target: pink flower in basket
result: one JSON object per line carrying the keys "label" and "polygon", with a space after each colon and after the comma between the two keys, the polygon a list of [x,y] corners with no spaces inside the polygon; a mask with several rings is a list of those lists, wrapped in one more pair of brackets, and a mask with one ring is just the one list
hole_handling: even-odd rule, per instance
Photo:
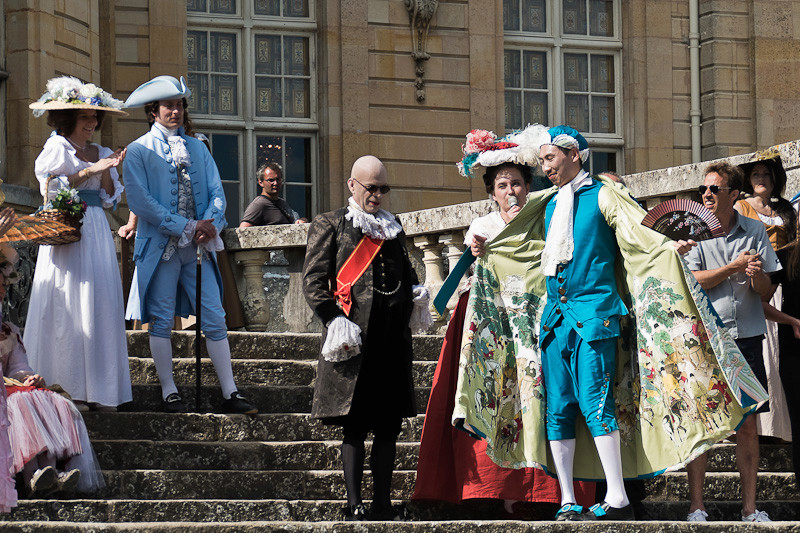
{"label": "pink flower in basket", "polygon": [[485,150],[492,146],[497,138],[493,132],[485,130],[480,130],[476,129],[471,131],[466,137],[466,144],[462,145],[463,154],[477,153]]}

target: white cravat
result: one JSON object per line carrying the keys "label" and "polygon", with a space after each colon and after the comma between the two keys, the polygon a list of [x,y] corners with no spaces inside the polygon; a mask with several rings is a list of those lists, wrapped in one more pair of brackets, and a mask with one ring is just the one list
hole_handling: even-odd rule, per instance
{"label": "white cravat", "polygon": [[591,178],[586,171],[582,170],[577,176],[560,188],[557,194],[555,207],[547,233],[545,245],[541,258],[541,266],[543,273],[547,276],[555,276],[557,265],[569,262],[573,258],[574,246],[573,228],[574,210],[574,194],[580,187],[591,184]]}
{"label": "white cravat", "polygon": [[153,124],[162,132],[170,147],[174,163],[177,166],[182,166],[187,167],[191,166],[191,159],[185,145],[185,141],[178,133],[178,128],[171,129],[164,126],[157,122]]}
{"label": "white cravat", "polygon": [[374,214],[367,213],[361,209],[352,197],[349,198],[348,212],[345,215],[345,219],[351,220],[355,228],[361,229],[362,233],[370,237],[382,240],[390,240],[395,238],[402,231],[402,227],[397,221],[393,215],[386,210],[380,209]]}

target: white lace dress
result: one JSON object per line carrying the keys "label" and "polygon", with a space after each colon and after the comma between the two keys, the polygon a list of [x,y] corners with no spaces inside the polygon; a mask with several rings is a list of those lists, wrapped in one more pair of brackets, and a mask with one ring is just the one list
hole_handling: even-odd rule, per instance
{"label": "white lace dress", "polygon": [[[90,177],[77,190],[98,190],[104,207],[89,206],[83,219],[81,240],[71,244],[40,247],[35,271],[24,336],[24,340],[30,363],[50,384],[58,383],[77,400],[115,406],[132,400],[132,396],[125,329],[122,289],[115,247],[104,210],[120,199],[123,190],[116,169],[110,171],[115,188],[114,195],[108,195],[100,186],[100,176]],[[76,157],[75,150],[65,137],[53,135],[47,141],[35,164],[35,172],[43,194],[48,173],[61,178],[51,180],[49,194],[52,199],[59,188],[69,186],[65,177],[91,165]],[[100,159],[111,155],[112,150],[98,145]]]}

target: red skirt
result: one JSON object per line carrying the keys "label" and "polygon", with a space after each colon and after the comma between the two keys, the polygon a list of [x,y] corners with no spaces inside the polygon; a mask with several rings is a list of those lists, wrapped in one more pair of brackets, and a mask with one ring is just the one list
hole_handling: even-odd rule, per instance
{"label": "red skirt", "polygon": [[[469,292],[462,295],[450,321],[440,355],[427,408],[420,445],[415,490],[412,500],[438,500],[460,503],[465,499],[479,498],[515,500],[533,502],[561,503],[558,481],[539,469],[531,468],[517,469],[503,468],[494,463],[486,454],[486,443],[452,426],[451,421],[455,395],[463,327]],[[577,503],[586,507],[595,504],[595,482],[576,482],[574,484]]]}

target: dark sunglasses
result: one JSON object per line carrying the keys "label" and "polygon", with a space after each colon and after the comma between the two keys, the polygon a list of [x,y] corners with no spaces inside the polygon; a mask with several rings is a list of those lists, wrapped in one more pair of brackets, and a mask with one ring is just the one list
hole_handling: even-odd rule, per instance
{"label": "dark sunglasses", "polygon": [[391,191],[391,187],[387,185],[377,186],[379,185],[374,185],[366,186],[362,184],[357,180],[354,177],[353,180],[364,188],[368,193],[373,194],[379,190],[382,194],[386,194]]}
{"label": "dark sunglasses", "polygon": [[722,187],[715,185],[706,186],[701,184],[698,188],[700,195],[704,195],[707,189],[714,195],[718,194],[719,190],[729,190],[731,187]]}

